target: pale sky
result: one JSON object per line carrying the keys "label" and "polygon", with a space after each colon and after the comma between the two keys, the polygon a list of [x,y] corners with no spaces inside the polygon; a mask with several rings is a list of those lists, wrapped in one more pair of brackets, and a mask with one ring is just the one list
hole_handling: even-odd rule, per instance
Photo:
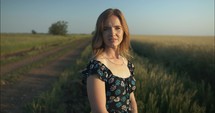
{"label": "pale sky", "polygon": [[210,35],[214,36],[214,0],[1,0],[1,33],[31,33],[31,30],[34,30],[39,33],[47,33],[49,28],[51,24],[61,20],[68,22],[68,33],[90,33],[94,30],[97,18],[105,9],[110,8],[117,8],[121,10],[125,16],[128,24],[129,28],[131,34],[160,35]]}

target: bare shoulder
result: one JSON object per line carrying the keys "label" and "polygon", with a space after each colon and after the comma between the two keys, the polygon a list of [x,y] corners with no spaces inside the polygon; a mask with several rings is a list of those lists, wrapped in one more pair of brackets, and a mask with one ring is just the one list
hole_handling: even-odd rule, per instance
{"label": "bare shoulder", "polygon": [[101,55],[100,55],[96,57],[95,56],[95,60],[99,61],[104,64],[106,64],[107,63],[105,58]]}

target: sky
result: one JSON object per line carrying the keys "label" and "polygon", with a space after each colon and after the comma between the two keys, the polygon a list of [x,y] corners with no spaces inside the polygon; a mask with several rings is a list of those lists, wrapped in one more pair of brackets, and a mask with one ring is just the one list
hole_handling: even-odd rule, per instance
{"label": "sky", "polygon": [[103,11],[109,8],[116,8],[120,9],[123,13],[126,19],[131,34],[144,35],[191,35],[214,36],[214,0],[1,0],[1,33],[31,33],[32,30],[34,30],[38,33],[47,33],[50,26],[54,23],[58,21],[68,21],[68,33],[84,33],[88,34],[94,31],[97,18]]}

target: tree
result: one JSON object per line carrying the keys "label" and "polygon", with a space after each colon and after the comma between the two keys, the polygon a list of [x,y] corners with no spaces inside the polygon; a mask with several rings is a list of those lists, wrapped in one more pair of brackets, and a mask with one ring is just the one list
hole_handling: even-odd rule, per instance
{"label": "tree", "polygon": [[94,35],[95,33],[95,31],[92,31],[91,34]]}
{"label": "tree", "polygon": [[68,22],[64,21],[57,21],[57,22],[52,24],[49,28],[49,34],[58,35],[66,35],[67,33],[68,24],[67,26]]}
{"label": "tree", "polygon": [[30,31],[33,33],[31,34],[36,34],[38,33],[34,30]]}

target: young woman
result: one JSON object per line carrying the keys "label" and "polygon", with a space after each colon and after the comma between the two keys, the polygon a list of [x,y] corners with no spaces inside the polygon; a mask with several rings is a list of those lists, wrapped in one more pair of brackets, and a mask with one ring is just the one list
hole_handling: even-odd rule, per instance
{"label": "young woman", "polygon": [[137,113],[137,106],[134,94],[134,90],[136,89],[135,83],[136,81],[134,77],[134,65],[128,60],[129,54],[130,42],[130,38],[127,24],[123,14],[119,9],[111,9],[111,8],[104,11],[98,18],[96,25],[96,29],[95,34],[92,40],[93,57],[88,64],[86,69],[82,72],[83,76],[83,83],[87,85],[87,93],[91,108],[92,113]]}

